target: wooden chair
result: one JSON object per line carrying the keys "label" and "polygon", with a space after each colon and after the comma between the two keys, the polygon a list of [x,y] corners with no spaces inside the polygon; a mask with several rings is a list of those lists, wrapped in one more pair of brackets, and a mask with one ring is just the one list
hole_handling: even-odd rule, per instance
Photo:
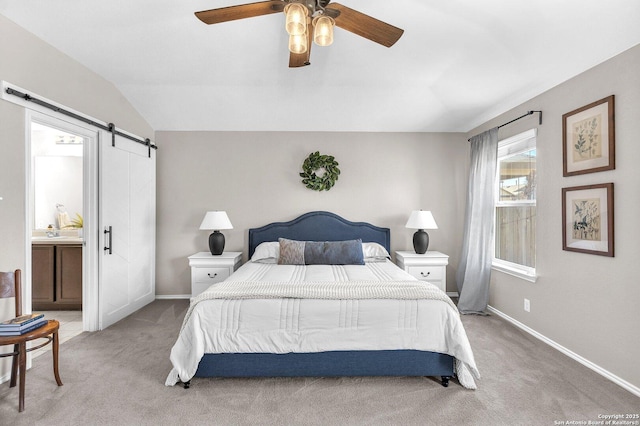
{"label": "wooden chair", "polygon": [[[57,320],[48,320],[46,324],[34,330],[18,336],[0,336],[0,346],[9,345],[14,345],[13,352],[0,354],[0,357],[13,356],[10,384],[10,387],[15,387],[17,375],[19,374],[19,412],[24,411],[25,378],[26,374],[26,356],[27,352],[33,351],[53,342],[52,350],[53,354],[53,367],[55,379],[59,387],[63,385],[59,376],[58,367],[58,355],[59,341],[58,337],[59,323]],[[14,272],[0,272],[0,299],[5,298],[15,297],[15,316],[22,316],[21,291],[21,271],[17,270]],[[27,350],[27,342],[42,338],[48,341]]]}

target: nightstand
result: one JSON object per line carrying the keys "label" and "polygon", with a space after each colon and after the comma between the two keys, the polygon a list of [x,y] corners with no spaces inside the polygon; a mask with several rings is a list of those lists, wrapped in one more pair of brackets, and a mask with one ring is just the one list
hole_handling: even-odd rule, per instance
{"label": "nightstand", "polygon": [[435,251],[428,251],[424,254],[420,254],[410,251],[396,251],[396,262],[399,267],[420,280],[429,282],[437,286],[446,293],[446,267],[448,263],[448,255]]}
{"label": "nightstand", "polygon": [[213,255],[209,252],[200,252],[188,257],[191,270],[191,286],[192,292],[191,297],[195,297],[204,291],[211,285],[222,281],[229,277],[241,264],[242,252],[225,252],[220,255]]}

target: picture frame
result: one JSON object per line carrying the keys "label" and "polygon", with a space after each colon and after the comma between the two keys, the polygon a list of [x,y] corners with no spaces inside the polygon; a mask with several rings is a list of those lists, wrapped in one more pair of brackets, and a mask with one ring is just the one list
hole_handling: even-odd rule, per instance
{"label": "picture frame", "polygon": [[615,169],[615,136],[614,95],[612,95],[562,115],[563,153],[563,177]]}
{"label": "picture frame", "polygon": [[562,214],[563,250],[605,256],[614,257],[614,183],[598,184],[562,188]]}

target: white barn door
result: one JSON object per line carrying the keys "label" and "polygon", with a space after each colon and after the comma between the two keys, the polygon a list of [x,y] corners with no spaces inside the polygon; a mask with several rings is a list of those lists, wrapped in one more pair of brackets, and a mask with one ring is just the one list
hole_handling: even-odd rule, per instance
{"label": "white barn door", "polygon": [[115,148],[112,144],[112,134],[102,131],[100,141],[99,183],[100,187],[99,213],[99,231],[103,249],[99,261],[100,278],[99,293],[99,329],[104,329],[134,312],[155,299],[155,236],[156,182],[155,172],[156,156],[155,150],[149,150],[146,146],[115,135]]}

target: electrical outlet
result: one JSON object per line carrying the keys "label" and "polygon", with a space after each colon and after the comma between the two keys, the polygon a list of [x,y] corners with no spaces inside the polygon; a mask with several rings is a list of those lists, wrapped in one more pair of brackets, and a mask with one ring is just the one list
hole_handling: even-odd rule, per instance
{"label": "electrical outlet", "polygon": [[524,309],[526,312],[530,312],[530,300],[526,298],[524,300]]}

